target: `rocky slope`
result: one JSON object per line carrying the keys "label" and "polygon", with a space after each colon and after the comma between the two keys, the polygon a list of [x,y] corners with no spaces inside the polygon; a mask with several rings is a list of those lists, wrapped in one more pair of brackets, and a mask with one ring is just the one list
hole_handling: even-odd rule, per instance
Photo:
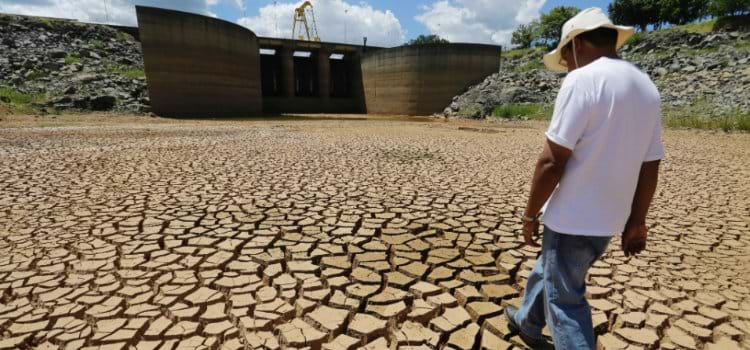
{"label": "rocky slope", "polygon": [[74,21],[54,20],[20,16],[0,15],[0,88],[7,94],[0,94],[0,102],[15,108],[29,107],[35,110],[87,110],[133,112],[147,112],[149,104],[139,43],[128,35],[103,25],[82,24]]}
{"label": "rocky slope", "polygon": [[[660,89],[665,111],[680,113],[698,113],[708,115],[723,115],[731,113],[750,113],[750,33],[732,32],[723,32],[704,34],[675,30],[646,34],[622,48],[621,53],[624,58],[633,62],[650,75]],[[501,71],[489,77],[463,94],[455,97],[453,101],[443,112],[443,116],[481,118],[492,114],[496,107],[505,104],[526,104],[530,103],[549,106],[553,103],[564,74],[556,74],[544,69],[541,63],[543,51],[535,50],[525,55],[504,59]]]}

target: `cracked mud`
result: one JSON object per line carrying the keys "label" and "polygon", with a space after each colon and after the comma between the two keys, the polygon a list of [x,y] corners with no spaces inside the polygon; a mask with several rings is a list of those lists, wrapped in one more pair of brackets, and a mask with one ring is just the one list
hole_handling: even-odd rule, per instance
{"label": "cracked mud", "polygon": [[[126,123],[0,129],[0,348],[201,349],[386,349],[522,349],[518,335],[509,334],[502,312],[507,304],[517,305],[538,250],[521,246],[519,217],[525,204],[532,169],[543,140],[543,125],[504,127],[375,120],[300,120],[288,121]],[[667,154],[650,218],[651,239],[644,255],[625,259],[615,238],[606,255],[590,270],[588,293],[600,349],[730,349],[750,347],[750,136],[671,131],[664,132]]]}

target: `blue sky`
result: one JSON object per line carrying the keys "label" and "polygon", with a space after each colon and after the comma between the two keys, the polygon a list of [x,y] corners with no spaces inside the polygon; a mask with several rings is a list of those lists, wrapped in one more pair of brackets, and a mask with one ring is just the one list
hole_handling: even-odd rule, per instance
{"label": "blue sky", "polygon": [[[422,7],[430,5],[430,1],[419,0],[415,1],[411,0],[372,0],[367,2],[375,8],[381,10],[391,10],[397,17],[408,34],[406,38],[410,39],[421,34],[431,34],[429,29],[426,26],[415,19],[418,15],[422,13]],[[215,8],[215,13],[221,18],[237,21],[239,18],[247,16],[257,16],[261,7],[274,4],[273,0],[245,0],[246,9],[243,11],[229,3],[219,3]],[[549,0],[544,3],[541,9],[543,13],[557,6],[575,6],[581,9],[594,6],[600,7],[606,11],[607,5],[612,1],[606,0],[582,0],[577,1],[563,0]],[[277,4],[283,2],[277,0]],[[355,0],[351,3],[357,3]]]}
{"label": "blue sky", "polygon": [[[421,34],[437,34],[453,42],[467,42],[496,44],[508,46],[512,32],[518,25],[528,23],[553,7],[562,5],[582,8],[597,6],[606,9],[609,0],[585,0],[581,1],[559,0],[311,0],[314,5],[320,36],[323,41],[358,43],[366,36],[370,45],[391,46],[399,45]],[[292,37],[291,29],[293,9],[303,0],[58,0],[0,0],[0,12],[57,17],[72,18],[87,22],[112,23],[137,26],[134,4],[176,9],[216,17],[248,27],[260,36],[283,37]]]}

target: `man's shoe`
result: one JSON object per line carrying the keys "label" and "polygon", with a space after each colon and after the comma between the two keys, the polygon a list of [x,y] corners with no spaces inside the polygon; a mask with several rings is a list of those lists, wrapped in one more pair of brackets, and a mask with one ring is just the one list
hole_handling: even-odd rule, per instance
{"label": "man's shoe", "polygon": [[518,310],[515,306],[507,305],[505,308],[504,313],[507,319],[508,323],[508,327],[512,334],[517,333],[523,342],[530,348],[536,350],[553,350],[554,346],[542,338],[535,338],[527,335],[521,330],[519,325],[515,322],[515,315]]}

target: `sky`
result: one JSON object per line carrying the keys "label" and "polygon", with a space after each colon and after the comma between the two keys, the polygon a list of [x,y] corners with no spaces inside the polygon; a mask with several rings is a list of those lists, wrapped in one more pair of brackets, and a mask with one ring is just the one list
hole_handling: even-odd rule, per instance
{"label": "sky", "polygon": [[[366,36],[370,45],[389,47],[399,45],[420,35],[436,34],[453,42],[485,43],[509,46],[512,32],[521,24],[528,23],[555,6],[575,6],[581,8],[596,6],[606,9],[609,0],[374,0],[312,0],[319,34],[322,41],[360,44]],[[143,5],[181,10],[215,17],[245,26],[260,36],[281,37],[288,38],[292,36],[293,9],[301,4],[300,0],[68,0],[0,0],[0,12],[53,17],[71,18],[86,22],[107,23],[135,26],[137,22],[133,5]]]}

